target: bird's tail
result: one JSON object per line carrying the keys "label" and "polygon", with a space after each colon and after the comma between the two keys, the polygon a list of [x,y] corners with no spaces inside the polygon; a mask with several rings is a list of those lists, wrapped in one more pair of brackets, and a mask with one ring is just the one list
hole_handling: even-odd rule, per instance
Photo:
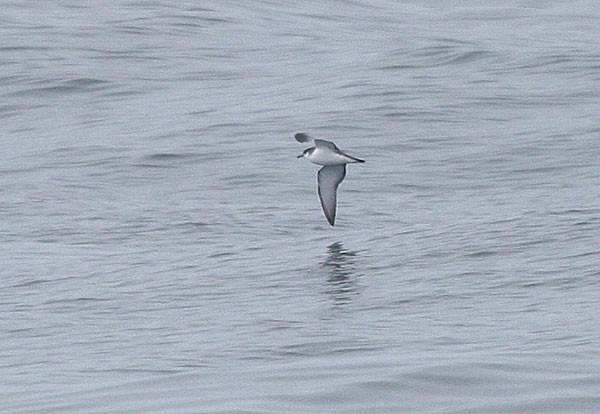
{"label": "bird's tail", "polygon": [[363,163],[366,161],[361,159],[360,159],[346,154],[346,155],[357,163]]}

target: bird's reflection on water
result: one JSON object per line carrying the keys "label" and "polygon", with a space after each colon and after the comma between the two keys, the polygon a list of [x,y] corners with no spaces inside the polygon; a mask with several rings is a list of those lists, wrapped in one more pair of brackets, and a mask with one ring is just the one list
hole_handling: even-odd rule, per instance
{"label": "bird's reflection on water", "polygon": [[321,264],[323,268],[327,271],[328,277],[327,281],[328,285],[327,293],[331,295],[335,305],[342,305],[351,302],[352,298],[357,294],[357,282],[355,272],[354,258],[357,253],[352,251],[344,250],[342,242],[336,242],[328,246],[327,257]]}

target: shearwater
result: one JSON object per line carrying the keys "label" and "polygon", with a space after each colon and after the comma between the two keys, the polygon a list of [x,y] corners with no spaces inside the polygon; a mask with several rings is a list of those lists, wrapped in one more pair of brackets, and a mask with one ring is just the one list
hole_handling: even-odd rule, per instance
{"label": "shearwater", "polygon": [[302,143],[314,141],[315,146],[305,150],[298,158],[306,157],[311,163],[324,166],[318,172],[318,192],[322,208],[326,218],[330,225],[334,227],[336,215],[337,189],[339,185],[345,177],[346,173],[346,164],[351,163],[363,163],[366,161],[351,156],[343,152],[332,142],[313,138],[307,134],[303,133],[298,133],[294,135],[297,141]]}

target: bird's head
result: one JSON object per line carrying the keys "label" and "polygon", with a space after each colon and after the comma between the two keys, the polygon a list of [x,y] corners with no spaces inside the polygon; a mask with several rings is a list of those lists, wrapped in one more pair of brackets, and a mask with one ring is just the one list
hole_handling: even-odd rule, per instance
{"label": "bird's head", "polygon": [[312,151],[313,149],[314,148],[309,148],[305,150],[303,150],[305,151],[301,154],[296,157],[299,158],[308,157]]}

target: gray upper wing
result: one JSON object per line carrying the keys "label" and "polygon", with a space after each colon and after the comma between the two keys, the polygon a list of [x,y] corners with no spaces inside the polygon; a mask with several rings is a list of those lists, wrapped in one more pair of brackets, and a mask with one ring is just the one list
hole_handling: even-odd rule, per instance
{"label": "gray upper wing", "polygon": [[337,152],[339,152],[340,151],[334,143],[329,141],[317,139],[314,139],[315,145],[318,147],[325,147],[333,150]]}
{"label": "gray upper wing", "polygon": [[338,186],[342,181],[346,174],[346,168],[345,164],[340,165],[326,166],[320,169],[318,173],[318,192],[322,207],[329,224],[333,226],[335,222],[337,197],[336,196]]}
{"label": "gray upper wing", "polygon": [[294,137],[298,142],[303,143],[314,141],[316,146],[326,147],[334,150],[339,151],[339,150],[336,145],[332,142],[324,140],[318,139],[316,139],[309,135],[305,133],[298,133],[294,135]]}

